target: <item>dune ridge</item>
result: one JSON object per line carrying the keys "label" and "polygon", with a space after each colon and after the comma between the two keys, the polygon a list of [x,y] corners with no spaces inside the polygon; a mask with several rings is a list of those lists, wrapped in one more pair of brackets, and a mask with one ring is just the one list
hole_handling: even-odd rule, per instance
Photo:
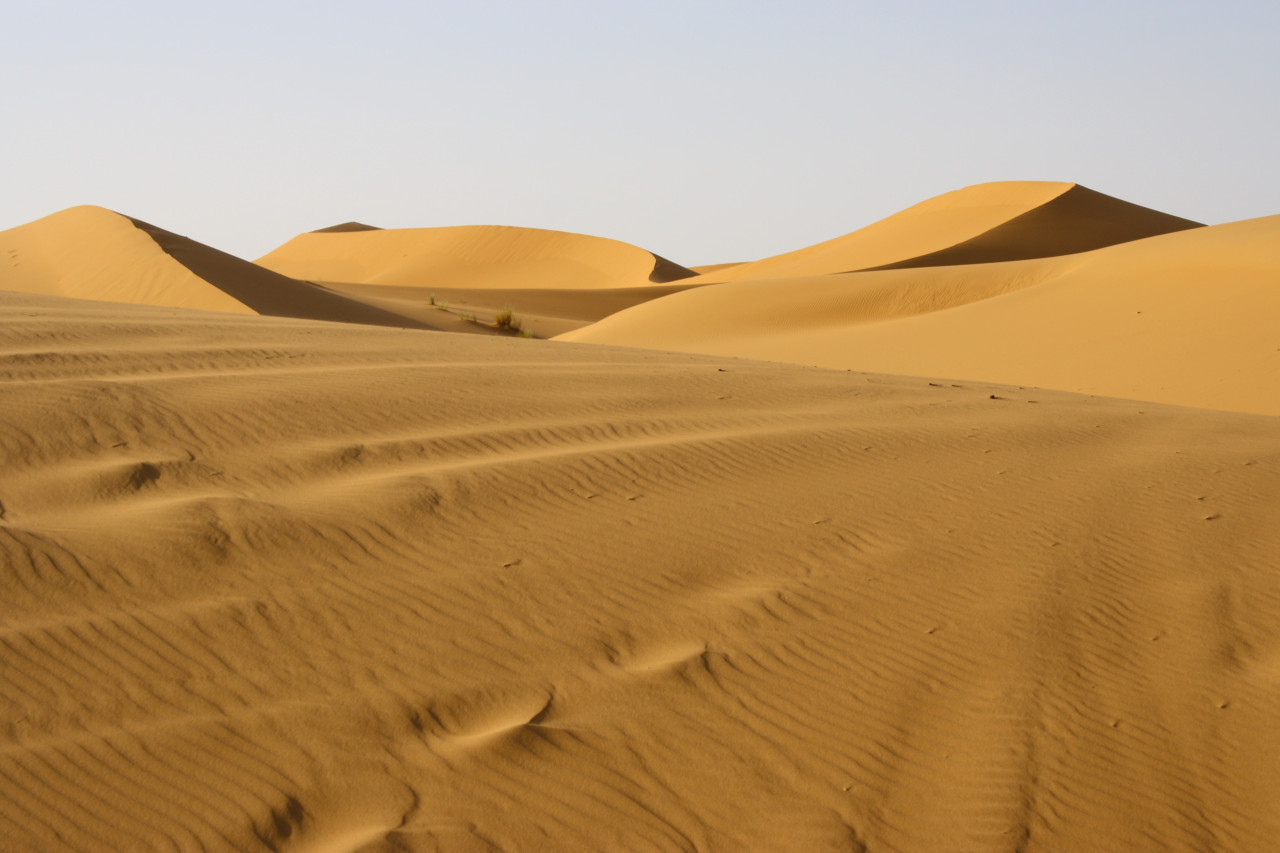
{"label": "dune ridge", "polygon": [[1275,419],[976,383],[952,383],[639,350],[439,334],[0,293],[0,467],[0,788],[5,844],[16,849],[415,850],[1029,850],[1266,849],[1278,834],[1280,602],[1275,581],[1280,528],[1271,496],[1280,492]]}
{"label": "dune ridge", "polygon": [[256,313],[241,301],[203,279],[159,249],[154,240],[127,217],[99,207],[85,205],[71,208],[0,233],[0,290],[109,301],[170,306],[237,313]]}
{"label": "dune ridge", "polygon": [[317,229],[310,233],[340,233],[362,231],[367,231],[384,230],[376,226],[369,225],[355,221],[351,221],[323,228]]}
{"label": "dune ridge", "polygon": [[665,284],[696,275],[691,271],[655,254],[619,241],[564,232],[505,226],[456,226],[439,228],[381,229],[301,234],[256,261],[260,266],[296,278],[324,282],[405,286],[427,289],[434,287],[468,288],[591,289],[638,287],[648,284]]}
{"label": "dune ridge", "polygon": [[790,252],[704,274],[698,280],[707,283],[816,276],[871,269],[993,262],[1070,254],[1159,234],[1199,227],[1197,223],[1114,198],[1073,183],[1038,181],[1008,181],[978,184],[936,196],[851,233]]}
{"label": "dune ridge", "polygon": [[558,339],[752,358],[891,373],[976,379],[1228,410],[1280,415],[1280,345],[1274,333],[1280,322],[1280,217],[1265,218],[1191,229],[1066,256],[999,263],[871,271],[823,277],[725,283],[689,290],[614,314],[590,326],[561,335]]}
{"label": "dune ridge", "polygon": [[412,319],[347,297],[302,281],[278,274],[229,254],[141,221],[132,220],[137,227],[149,235],[163,251],[204,280],[211,283],[261,315],[403,327],[422,327]]}
{"label": "dune ridge", "polygon": [[66,296],[83,299],[381,325],[421,327],[416,321],[266,270],[242,259],[139,220],[96,206],[79,206],[0,233],[0,290]]}

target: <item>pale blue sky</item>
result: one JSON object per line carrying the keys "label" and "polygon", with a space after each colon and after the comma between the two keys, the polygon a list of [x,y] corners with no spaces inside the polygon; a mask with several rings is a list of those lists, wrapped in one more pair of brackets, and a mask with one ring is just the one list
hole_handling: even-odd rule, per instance
{"label": "pale blue sky", "polygon": [[490,223],[562,229],[624,239],[688,264],[743,260],[789,250],[850,231],[932,195],[981,181],[1011,179],[1069,180],[1180,216],[1216,222],[1280,213],[1280,2],[687,2],[246,3],[0,1],[0,158],[5,174],[0,229],[76,204],[104,205],[252,259],[299,232],[353,219],[387,227]]}

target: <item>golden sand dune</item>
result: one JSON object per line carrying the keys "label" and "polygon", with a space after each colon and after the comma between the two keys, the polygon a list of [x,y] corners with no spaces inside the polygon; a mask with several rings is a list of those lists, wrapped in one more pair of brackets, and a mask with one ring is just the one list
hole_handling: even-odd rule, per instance
{"label": "golden sand dune", "polygon": [[[823,850],[928,851],[1264,850],[1280,835],[1276,721],[1280,716],[1279,518],[1280,466],[1275,419],[966,383],[958,385],[767,363],[0,294],[0,584],[0,846],[20,850]],[[1194,233],[1235,246],[1227,228]],[[1034,287],[986,302],[1032,298]]]}
{"label": "golden sand dune", "polygon": [[220,288],[203,279],[168,254],[130,218],[99,207],[81,205],[0,233],[0,290],[142,304],[175,306],[250,314],[256,312]]}
{"label": "golden sand dune", "polygon": [[901,374],[958,377],[1240,411],[1280,413],[1280,216],[1178,232],[1070,256],[1003,263],[865,272],[815,278],[721,284],[682,292],[620,313],[561,337],[572,340],[755,358]]}
{"label": "golden sand dune", "polygon": [[827,275],[871,268],[932,266],[1003,261],[1069,254],[1156,235],[1196,227],[1200,224],[1126,202],[1068,182],[994,182],[962,188],[927,200],[855,232],[816,245],[753,262],[709,270],[698,282],[754,280]]}
{"label": "golden sand dune", "polygon": [[94,300],[385,325],[418,326],[417,322],[286,277],[187,238],[99,207],[81,205],[0,233],[0,290],[66,296]]}
{"label": "golden sand dune", "polygon": [[466,288],[595,289],[636,287],[670,282],[696,275],[687,269],[635,246],[609,239],[549,230],[500,226],[469,226],[383,230],[352,223],[298,236],[256,261],[262,266],[288,276],[314,281],[407,286],[422,288]]}

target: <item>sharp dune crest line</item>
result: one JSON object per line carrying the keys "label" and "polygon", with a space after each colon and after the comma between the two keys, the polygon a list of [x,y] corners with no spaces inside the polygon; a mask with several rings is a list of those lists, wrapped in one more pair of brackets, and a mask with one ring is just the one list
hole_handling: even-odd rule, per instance
{"label": "sharp dune crest line", "polygon": [[236,313],[255,313],[251,308],[198,276],[167,254],[129,218],[100,207],[81,205],[0,233],[0,289],[14,291],[108,301],[193,308]]}
{"label": "sharp dune crest line", "polygon": [[690,289],[618,312],[595,323],[559,336],[562,340],[641,347],[902,374],[977,379],[1201,407],[1280,415],[1280,215],[1171,233],[1065,256],[1014,261],[872,271],[805,278],[731,282]]}
{"label": "sharp dune crest line", "polygon": [[[797,850],[926,851],[1263,850],[1278,838],[1276,720],[1280,718],[1280,517],[1276,419],[1007,386],[898,377],[654,351],[469,336],[5,293],[0,310],[0,848],[20,850]],[[965,280],[914,284],[901,306],[869,284],[861,307],[891,324],[1025,298],[1070,276],[1056,266],[1002,279],[978,301],[964,301]],[[865,273],[884,283],[916,271]],[[917,316],[906,303],[950,306]],[[1236,239],[1206,227],[1198,240]]]}
{"label": "sharp dune crest line", "polygon": [[190,239],[100,207],[79,206],[0,233],[0,290],[63,296],[93,300],[382,325],[421,327],[416,321],[280,275]]}
{"label": "sharp dune crest line", "polygon": [[1005,261],[1065,255],[1161,234],[1201,227],[1198,223],[1126,202],[1073,183],[1038,181],[1002,181],[975,185],[936,196],[854,232],[824,242],[757,261],[710,269],[698,277],[698,283],[780,279],[834,274],[866,269],[921,267]]}

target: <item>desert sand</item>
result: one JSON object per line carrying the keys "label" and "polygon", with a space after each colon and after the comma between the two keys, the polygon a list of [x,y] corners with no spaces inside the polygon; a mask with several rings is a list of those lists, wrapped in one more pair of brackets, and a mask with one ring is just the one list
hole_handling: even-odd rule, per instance
{"label": "desert sand", "polygon": [[566,340],[723,355],[891,373],[984,380],[1246,412],[1280,415],[1280,216],[1162,234],[1085,252],[1035,259],[891,269],[766,280],[740,280],[696,288],[623,311],[561,336]]}
{"label": "desert sand", "polygon": [[475,324],[459,325],[472,316],[486,323],[505,308],[518,313],[524,329],[542,338],[572,331],[624,309],[686,288],[682,281],[695,278],[697,273],[640,248],[614,240],[544,229],[502,226],[463,226],[432,228],[382,229],[354,221],[301,234],[257,260],[257,264],[283,275],[314,282],[332,292],[442,330],[476,332]]}
{"label": "desert sand", "polygon": [[[1280,394],[1279,217],[1204,227],[1067,184],[1023,182],[959,190],[819,247],[762,260],[684,268],[626,244],[532,229],[376,229],[354,222],[294,239],[256,265],[118,213],[78,207],[0,235],[0,850],[795,850],[928,851],[1265,850],[1280,836]],[[478,299],[541,306],[547,325],[578,324],[554,341],[436,331],[466,324],[422,294]]]}

